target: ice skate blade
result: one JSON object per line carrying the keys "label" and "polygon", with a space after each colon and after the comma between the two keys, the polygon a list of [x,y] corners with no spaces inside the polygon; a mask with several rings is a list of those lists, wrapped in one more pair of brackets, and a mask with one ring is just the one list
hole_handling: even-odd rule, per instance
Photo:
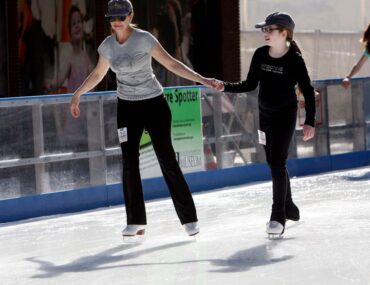
{"label": "ice skate blade", "polygon": [[125,229],[122,231],[122,235],[125,236],[143,235],[145,232],[145,225],[127,225]]}
{"label": "ice skate blade", "polygon": [[126,244],[139,244],[145,242],[145,236],[141,235],[137,235],[133,236],[123,236],[123,242]]}
{"label": "ice skate blade", "polygon": [[190,237],[194,237],[199,234],[199,231],[197,231],[197,232],[189,234]]}
{"label": "ice skate blade", "polygon": [[197,239],[198,235],[196,234],[190,236],[189,234],[188,238],[189,242],[195,242],[193,243],[197,242]]}
{"label": "ice skate blade", "polygon": [[141,229],[140,231],[139,229],[135,235],[123,234],[123,241],[126,243],[141,243],[145,241],[145,235],[144,237],[145,231],[145,229]]}
{"label": "ice skate blade", "polygon": [[279,240],[283,238],[283,235],[281,234],[274,234],[270,233],[269,235],[268,233],[268,239],[271,240]]}
{"label": "ice skate blade", "polygon": [[198,233],[200,232],[193,234],[192,235],[188,235],[190,240],[190,241],[195,242],[197,241]]}
{"label": "ice skate blade", "polygon": [[145,229],[141,229],[143,230],[139,230],[134,234],[121,234],[125,237],[128,237],[141,236],[145,234]]}

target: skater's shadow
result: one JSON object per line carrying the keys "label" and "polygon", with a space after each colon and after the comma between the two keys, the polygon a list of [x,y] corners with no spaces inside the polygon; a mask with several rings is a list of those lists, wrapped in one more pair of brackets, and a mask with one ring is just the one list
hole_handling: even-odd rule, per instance
{"label": "skater's shadow", "polygon": [[[82,257],[66,264],[56,265],[51,262],[46,261],[35,258],[34,257],[25,259],[31,262],[36,263],[40,266],[38,270],[43,272],[32,276],[32,278],[46,278],[55,277],[62,274],[72,272],[84,272],[102,270],[120,267],[124,267],[127,265],[121,265],[122,261],[139,257],[139,256],[176,247],[183,246],[193,242],[191,241],[183,241],[170,244],[163,245],[131,252],[118,254],[123,251],[136,247],[139,244],[133,244],[121,245],[104,251],[98,254]],[[121,263],[118,265],[108,265],[108,264]],[[145,265],[144,263],[139,265]]]}
{"label": "skater's shadow", "polygon": [[359,176],[345,176],[341,179],[348,181],[363,181],[370,180],[370,172],[366,172],[368,173],[365,173]]}
{"label": "skater's shadow", "polygon": [[279,253],[278,247],[281,243],[291,239],[292,238],[284,238],[279,240],[272,240],[265,244],[248,249],[237,252],[226,259],[214,260],[211,261],[212,265],[213,265],[221,268],[213,270],[209,272],[227,273],[247,271],[254,267],[276,264],[276,263],[285,261],[294,257],[291,255],[287,255]]}
{"label": "skater's shadow", "polygon": [[138,244],[126,245],[121,245],[104,251],[98,254],[79,258],[67,264],[57,265],[50,262],[34,258],[27,258],[28,261],[38,264],[40,273],[32,276],[32,278],[51,278],[56,277],[65,273],[78,272],[85,272],[101,270],[107,270],[117,268],[158,265],[171,265],[197,263],[209,263],[215,267],[219,267],[209,272],[223,273],[227,273],[247,271],[254,267],[274,264],[291,259],[293,255],[276,254],[275,250],[278,249],[278,245],[290,239],[284,238],[285,239],[269,241],[265,244],[244,250],[238,252],[225,259],[206,259],[186,260],[174,262],[128,263],[122,264],[122,262],[155,252],[186,245],[194,241],[183,241],[130,252],[122,253],[121,252],[135,247]]}

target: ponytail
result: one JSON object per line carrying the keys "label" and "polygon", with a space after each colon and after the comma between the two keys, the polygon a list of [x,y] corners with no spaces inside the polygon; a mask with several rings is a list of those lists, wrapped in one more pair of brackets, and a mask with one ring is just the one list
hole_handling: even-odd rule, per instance
{"label": "ponytail", "polygon": [[292,39],[290,42],[290,47],[291,47],[297,52],[301,54],[302,54],[301,50],[298,45],[296,41]]}
{"label": "ponytail", "polygon": [[290,43],[290,47],[293,48],[294,51],[300,54],[302,54],[302,52],[297,43],[293,38],[293,31],[288,29],[287,32],[287,36],[286,40]]}
{"label": "ponytail", "polygon": [[300,53],[298,54],[302,54],[302,52],[297,43],[294,39],[293,41],[293,30],[288,28],[281,25],[276,25],[279,29],[281,31],[286,30],[287,34],[286,41],[289,42],[291,49],[292,47],[294,51]]}

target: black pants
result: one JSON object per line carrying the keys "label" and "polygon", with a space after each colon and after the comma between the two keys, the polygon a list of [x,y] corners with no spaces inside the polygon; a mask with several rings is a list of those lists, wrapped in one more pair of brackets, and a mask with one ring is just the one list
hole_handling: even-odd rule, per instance
{"label": "black pants", "polygon": [[286,219],[285,208],[288,203],[292,203],[292,199],[289,175],[286,166],[286,162],[288,155],[289,146],[295,129],[297,112],[295,108],[294,110],[286,110],[275,113],[260,112],[260,129],[266,133],[266,145],[264,146],[267,162],[271,170],[273,189],[273,202],[270,220],[274,220],[279,222],[284,225]]}
{"label": "black pants", "polygon": [[161,169],[165,180],[169,189],[177,214],[182,224],[197,221],[196,210],[192,196],[185,179],[177,162],[171,139],[171,112],[167,102],[163,95],[154,98],[140,101],[129,101],[118,99],[117,120],[118,128],[127,128],[127,141],[121,144],[123,164],[123,189],[125,201],[127,217],[127,224],[146,224],[146,216],[144,200],[139,167],[139,153],[140,141],[144,128],[148,131]]}

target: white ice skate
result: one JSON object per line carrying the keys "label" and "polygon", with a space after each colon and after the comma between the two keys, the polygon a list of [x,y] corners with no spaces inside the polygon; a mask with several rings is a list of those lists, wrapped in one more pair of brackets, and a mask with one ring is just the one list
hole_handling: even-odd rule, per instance
{"label": "white ice skate", "polygon": [[144,241],[144,237],[146,225],[140,225],[130,224],[132,225],[127,225],[125,229],[122,231],[122,235],[125,242],[140,242]]}
{"label": "white ice skate", "polygon": [[285,228],[282,224],[276,221],[269,221],[266,225],[266,232],[268,235],[268,239],[278,239],[282,238]]}
{"label": "white ice skate", "polygon": [[199,233],[199,228],[197,222],[191,222],[193,223],[188,223],[184,224],[185,229],[186,233],[190,236],[194,236]]}

